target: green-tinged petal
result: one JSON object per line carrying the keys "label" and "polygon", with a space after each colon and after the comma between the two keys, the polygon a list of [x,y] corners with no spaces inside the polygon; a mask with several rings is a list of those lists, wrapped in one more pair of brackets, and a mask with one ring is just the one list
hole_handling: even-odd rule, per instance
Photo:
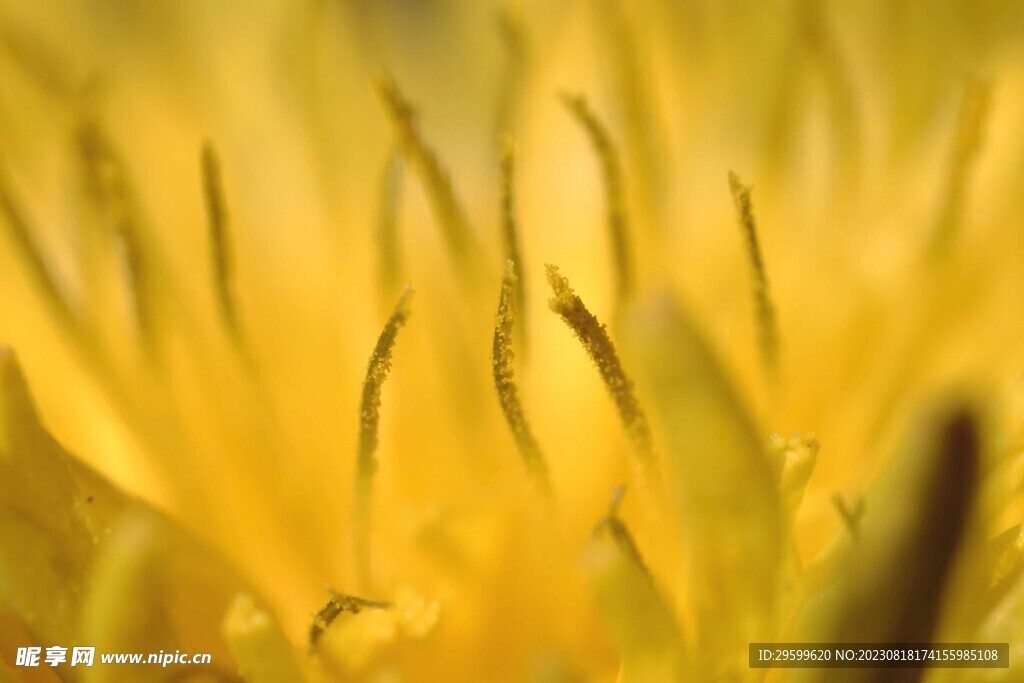
{"label": "green-tinged petal", "polygon": [[747,670],[745,643],[768,638],[773,633],[784,525],[775,479],[753,424],[712,353],[675,302],[666,298],[647,304],[633,315],[630,325],[630,347],[642,371],[642,385],[650,394],[666,440],[665,467],[678,518],[686,560],[687,604],[696,620],[695,656],[703,658],[702,668],[707,671]]}
{"label": "green-tinged petal", "polygon": [[[868,491],[857,540],[849,544],[845,557],[836,565],[841,573],[836,583],[814,597],[805,610],[797,638],[802,641],[833,642],[928,642],[934,635],[943,602],[944,591],[965,535],[977,488],[980,443],[977,417],[970,409],[952,404],[925,415],[896,459]],[[839,671],[818,670],[802,672],[798,680],[861,681],[886,680],[870,670],[851,669]]]}
{"label": "green-tinged petal", "polygon": [[59,683],[60,679],[48,667],[30,668],[17,665],[18,649],[26,647],[45,647],[46,645],[35,640],[27,633],[23,625],[14,615],[7,611],[0,604],[0,683],[5,683],[9,681],[20,681],[24,683]]}
{"label": "green-tinged petal", "polygon": [[[211,653],[214,664],[201,667],[203,673],[224,678],[234,676],[235,664],[218,629],[233,596],[250,590],[231,568],[176,527],[174,523],[145,504],[122,493],[68,453],[45,431],[35,410],[23,375],[11,350],[0,350],[0,599],[25,630],[26,644],[96,647],[97,660],[101,652],[120,653]],[[97,665],[75,677],[87,681],[125,680],[125,667]],[[132,667],[131,680],[166,680],[172,667]]]}
{"label": "green-tinged petal", "polygon": [[297,683],[307,680],[291,645],[272,616],[258,606],[254,598],[247,594],[240,594],[233,600],[223,625],[224,636],[238,665],[239,671],[247,683],[275,683],[281,681],[293,681]]}
{"label": "green-tinged petal", "polygon": [[125,498],[89,469],[74,461],[46,431],[40,423],[19,366],[11,350],[3,349],[0,353],[0,596],[34,638],[46,643],[68,643],[76,638],[76,629],[89,571],[112,518],[125,503]]}
{"label": "green-tinged petal", "polygon": [[[220,625],[234,595],[247,588],[232,571],[153,511],[132,508],[115,524],[94,566],[88,592],[82,608],[82,642],[97,647],[97,652],[188,653],[210,653],[212,665],[173,665],[162,671],[159,667],[141,667],[138,672],[133,671],[133,681],[164,680],[173,672],[182,675],[191,672],[212,673],[221,676],[233,673],[236,668],[227,645],[220,633]],[[89,671],[88,683],[124,680],[119,667],[95,667]]]}
{"label": "green-tinged petal", "polygon": [[672,606],[651,575],[632,553],[625,550],[609,532],[596,535],[586,553],[586,566],[597,606],[612,637],[618,646],[621,659],[618,683],[661,683],[687,680],[685,673],[685,643]]}

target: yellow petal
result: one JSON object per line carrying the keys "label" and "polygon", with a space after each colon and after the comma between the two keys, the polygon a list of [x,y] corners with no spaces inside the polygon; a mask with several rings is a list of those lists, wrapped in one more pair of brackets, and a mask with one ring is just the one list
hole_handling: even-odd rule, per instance
{"label": "yellow petal", "polygon": [[978,642],[1006,642],[1010,644],[1009,658],[1011,667],[1004,669],[983,670],[984,677],[979,676],[977,680],[983,680],[992,683],[1000,683],[1020,680],[1024,657],[1024,581],[1018,580],[1014,586],[993,609],[976,633],[975,638]]}

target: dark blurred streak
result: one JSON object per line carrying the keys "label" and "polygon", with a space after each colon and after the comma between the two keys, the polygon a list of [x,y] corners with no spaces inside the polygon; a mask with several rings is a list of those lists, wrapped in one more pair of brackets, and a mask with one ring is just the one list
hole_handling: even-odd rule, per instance
{"label": "dark blurred streak", "polygon": [[411,48],[426,46],[421,43],[439,32],[442,24],[450,20],[447,2],[440,0],[346,0],[351,14],[358,23],[362,39],[368,42],[371,50],[376,51],[386,47],[384,43],[388,42],[387,32],[395,31],[402,42],[408,42]]}
{"label": "dark blurred streak", "polygon": [[922,522],[916,542],[908,545],[920,572],[906,572],[899,577],[909,599],[900,620],[896,622],[894,642],[922,642],[931,637],[937,619],[942,592],[964,533],[976,493],[979,467],[979,438],[977,421],[969,411],[961,408],[952,414],[945,426],[939,452],[925,498],[922,502]]}
{"label": "dark blurred streak", "polygon": [[[881,525],[902,524],[904,528],[889,540],[896,542],[886,551],[862,552],[858,547],[848,563],[847,579],[827,609],[837,620],[826,639],[841,642],[923,643],[932,641],[940,618],[945,589],[964,539],[976,496],[979,477],[980,445],[977,417],[965,407],[959,406],[934,417],[927,440],[917,446],[919,451],[903,455],[915,462],[902,461],[916,481],[906,480],[908,496],[917,493],[918,499],[909,515],[886,517],[888,511],[875,506],[872,513],[883,517],[874,519],[876,533]],[[806,675],[812,680],[872,682],[877,681],[918,681],[925,669],[845,669],[817,671]]]}
{"label": "dark blurred streak", "polygon": [[63,291],[54,268],[38,242],[38,232],[28,216],[7,177],[5,169],[0,166],[0,230],[6,232],[34,281],[60,321],[72,334],[78,331],[75,315]]}
{"label": "dark blurred streak", "polygon": [[500,77],[495,115],[494,137],[498,145],[506,134],[511,134],[515,130],[530,61],[528,40],[522,17],[503,7],[495,16],[496,31],[503,50],[504,60]]}
{"label": "dark blurred streak", "polygon": [[156,318],[153,303],[155,287],[153,277],[153,258],[146,248],[146,222],[136,196],[134,182],[121,154],[107,130],[96,119],[86,116],[78,123],[75,133],[76,152],[79,156],[82,189],[100,223],[119,244],[126,282],[132,303],[132,312],[140,334],[150,351],[155,343]]}
{"label": "dark blurred streak", "polygon": [[66,59],[59,55],[57,51],[39,35],[0,18],[0,47],[10,60],[20,68],[30,80],[49,95],[61,99],[71,99],[81,92],[81,85],[73,75]]}

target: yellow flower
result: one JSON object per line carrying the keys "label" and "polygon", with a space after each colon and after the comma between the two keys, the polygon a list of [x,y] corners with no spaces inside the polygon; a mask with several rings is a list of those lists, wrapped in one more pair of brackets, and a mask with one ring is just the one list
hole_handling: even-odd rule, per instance
{"label": "yellow flower", "polygon": [[[95,4],[65,0],[0,8],[0,411],[0,680],[491,681],[653,681],[879,680],[873,669],[752,669],[747,648],[754,642],[1009,642],[1009,668],[916,670],[927,680],[1017,681],[1024,645],[1024,352],[1016,334],[1024,306],[1020,231],[1024,101],[1020,3],[910,0],[846,3],[792,0],[739,4],[719,1],[285,2]],[[98,653],[209,653],[210,663],[25,666],[16,653],[26,647],[95,647]]]}

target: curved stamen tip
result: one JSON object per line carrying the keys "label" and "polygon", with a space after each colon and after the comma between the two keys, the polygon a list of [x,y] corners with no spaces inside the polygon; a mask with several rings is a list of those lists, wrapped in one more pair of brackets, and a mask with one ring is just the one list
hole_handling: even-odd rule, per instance
{"label": "curved stamen tip", "polygon": [[319,610],[314,617],[309,630],[309,645],[311,649],[315,648],[318,642],[324,633],[337,618],[341,614],[345,612],[358,615],[363,609],[389,609],[393,607],[392,603],[384,601],[373,600],[342,593],[329,586],[326,587],[330,597],[324,607]]}
{"label": "curved stamen tip", "polygon": [[370,547],[372,478],[378,466],[375,457],[378,444],[382,386],[390,369],[393,349],[399,329],[406,323],[409,315],[409,306],[413,293],[411,286],[406,285],[394,309],[379,337],[369,360],[363,387],[360,409],[353,516],[354,534],[354,553],[360,585],[364,589],[370,585]]}
{"label": "curved stamen tip", "polygon": [[654,481],[658,478],[656,458],[653,451],[651,431],[646,416],[635,393],[633,383],[623,368],[617,352],[605,326],[587,308],[573,290],[567,278],[560,273],[556,265],[546,264],[546,272],[552,295],[548,302],[550,309],[561,317],[565,323],[573,332],[596,367],[609,394],[615,403],[621,421],[638,459],[646,474]]}

